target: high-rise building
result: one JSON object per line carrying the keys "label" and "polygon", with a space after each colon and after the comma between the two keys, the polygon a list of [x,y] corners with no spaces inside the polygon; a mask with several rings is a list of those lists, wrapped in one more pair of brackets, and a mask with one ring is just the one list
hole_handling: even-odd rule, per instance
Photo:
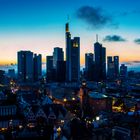
{"label": "high-rise building", "polygon": [[18,54],[18,77],[20,82],[32,82],[33,80],[33,52],[29,51],[19,51]]}
{"label": "high-rise building", "polygon": [[14,78],[12,79],[16,78],[15,69],[8,69],[8,77],[10,78]]}
{"label": "high-rise building", "polygon": [[119,75],[119,56],[114,56],[114,61],[115,73],[115,77],[118,77]]}
{"label": "high-rise building", "polygon": [[65,82],[66,78],[66,61],[57,61],[57,66],[56,77],[56,81],[59,82]]}
{"label": "high-rise building", "polygon": [[113,56],[115,57],[109,56],[107,58],[107,75],[109,79],[114,79],[118,77],[119,75],[119,56]]}
{"label": "high-rise building", "polygon": [[41,54],[37,55],[38,54],[34,54],[33,63],[34,61],[34,81],[37,81],[41,78],[42,74],[42,58]]}
{"label": "high-rise building", "polygon": [[114,62],[112,58],[112,56],[108,56],[107,59],[107,76],[109,79],[113,79],[114,77],[115,67],[114,66]]}
{"label": "high-rise building", "polygon": [[64,60],[64,53],[62,48],[56,47],[55,49],[54,47],[53,57],[53,61],[54,75],[54,80],[57,82],[64,81],[61,79],[65,79],[63,78],[63,74],[66,74],[61,72],[63,71],[64,73],[65,69],[64,71],[65,67],[65,65],[62,70],[61,66],[62,67],[64,63],[63,64]]}
{"label": "high-rise building", "polygon": [[94,57],[93,53],[86,53],[85,56],[85,71],[86,79],[89,81],[93,81],[94,79],[94,71],[95,73],[94,68],[95,70],[94,62]]}
{"label": "high-rise building", "polygon": [[53,56],[47,56],[46,59],[47,64],[46,62],[47,77],[48,82],[49,81],[53,81],[54,74],[53,63]]}
{"label": "high-rise building", "polygon": [[98,38],[95,44],[94,43],[94,48],[95,62],[95,67],[96,71],[95,69],[96,76],[95,79],[96,81],[105,80],[106,78],[106,48],[102,47],[102,43],[101,45],[98,41]]}
{"label": "high-rise building", "polygon": [[69,31],[69,25],[70,24],[66,23],[66,80],[69,82],[75,82],[79,81],[80,77],[80,39],[79,37],[75,37],[72,39],[71,40],[71,35]]}
{"label": "high-rise building", "polygon": [[53,65],[54,69],[57,69],[57,61],[63,61],[64,59],[64,53],[62,48],[56,47],[55,49],[54,47],[53,58]]}
{"label": "high-rise building", "polygon": [[121,64],[120,69],[120,76],[124,78],[128,77],[127,76],[127,66],[125,64]]}

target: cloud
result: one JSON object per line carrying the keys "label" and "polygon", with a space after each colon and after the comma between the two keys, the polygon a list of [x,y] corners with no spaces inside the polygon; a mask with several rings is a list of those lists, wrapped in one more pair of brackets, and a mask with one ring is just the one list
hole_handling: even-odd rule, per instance
{"label": "cloud", "polygon": [[134,40],[135,43],[140,45],[140,38],[138,38]]}
{"label": "cloud", "polygon": [[137,61],[131,61],[134,63],[138,63],[139,65],[140,61],[136,60]]}
{"label": "cloud", "polygon": [[108,35],[102,40],[105,42],[125,42],[127,40],[118,35]]}
{"label": "cloud", "polygon": [[136,61],[133,61],[123,62],[127,65],[140,65],[140,61],[138,60],[134,60]]}
{"label": "cloud", "polygon": [[89,28],[95,29],[99,29],[104,27],[107,26],[113,27],[116,28],[118,27],[118,24],[116,23],[114,23],[112,16],[108,15],[102,8],[96,7],[86,6],[82,6],[84,7],[80,7],[76,12],[76,16],[77,18],[82,20],[86,23],[88,24]]}

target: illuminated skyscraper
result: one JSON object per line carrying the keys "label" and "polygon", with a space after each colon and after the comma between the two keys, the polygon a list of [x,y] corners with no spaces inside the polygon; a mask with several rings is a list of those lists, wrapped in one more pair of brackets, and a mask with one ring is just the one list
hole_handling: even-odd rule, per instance
{"label": "illuminated skyscraper", "polygon": [[69,25],[70,24],[66,23],[66,81],[71,82],[75,82],[79,81],[80,77],[80,39],[79,37],[75,37],[72,39],[71,40],[71,35],[69,31]]}

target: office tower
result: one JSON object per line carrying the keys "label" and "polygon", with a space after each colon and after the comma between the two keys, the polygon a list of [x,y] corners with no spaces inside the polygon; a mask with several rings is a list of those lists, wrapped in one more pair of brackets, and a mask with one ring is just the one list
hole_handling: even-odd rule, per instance
{"label": "office tower", "polygon": [[59,82],[65,82],[66,78],[66,61],[57,61],[57,68],[56,75],[57,73],[56,77],[56,81]]}
{"label": "office tower", "polygon": [[33,53],[30,51],[19,51],[18,54],[18,77],[20,82],[32,82],[33,80]]}
{"label": "office tower", "polygon": [[125,64],[121,64],[120,69],[120,76],[124,78],[128,77],[127,76],[127,66]]}
{"label": "office tower", "polygon": [[16,78],[15,69],[8,69],[8,77],[11,78]]}
{"label": "office tower", "polygon": [[108,67],[107,68],[108,72],[107,70],[107,75],[109,79],[114,79],[118,77],[119,75],[119,56],[113,56],[115,57],[109,56],[107,58],[107,65]]}
{"label": "office tower", "polygon": [[46,63],[47,76],[47,81],[53,81],[54,74],[53,63],[53,56],[47,56],[46,59],[47,65]]}
{"label": "office tower", "polygon": [[80,39],[79,37],[75,37],[72,39],[71,40],[71,35],[69,31],[69,25],[70,24],[66,23],[66,80],[69,82],[75,82],[79,81],[80,77]]}
{"label": "office tower", "polygon": [[119,75],[119,56],[114,56],[114,68],[115,72],[114,70],[115,75],[113,76],[118,77]]}
{"label": "office tower", "polygon": [[53,57],[53,61],[54,75],[54,80],[57,82],[61,82],[66,80],[63,80],[64,78],[63,74],[64,75],[65,74],[64,70],[65,72],[64,68],[65,70],[64,59],[64,53],[62,48],[56,47],[55,49],[54,47]]}
{"label": "office tower", "polygon": [[112,58],[112,56],[108,56],[107,59],[107,75],[109,79],[113,79],[114,77],[115,69],[114,62]]}
{"label": "office tower", "polygon": [[34,69],[34,81],[39,81],[37,80],[41,79],[42,73],[42,58],[41,54],[37,55],[38,54],[34,54],[33,63],[34,61],[34,67],[33,65]]}
{"label": "office tower", "polygon": [[106,78],[106,48],[102,47],[102,43],[101,45],[98,41],[98,36],[95,45],[94,43],[94,48],[95,62],[95,67],[96,71],[95,69],[96,76],[95,79],[96,81],[105,80]]}
{"label": "office tower", "polygon": [[53,65],[54,69],[57,69],[57,61],[63,61],[64,59],[64,53],[62,48],[56,47],[55,49],[54,47],[53,58]]}
{"label": "office tower", "polygon": [[93,53],[86,53],[85,56],[85,70],[86,80],[91,81],[95,80],[94,79],[94,74],[95,70],[94,72],[95,65],[94,67],[94,57]]}

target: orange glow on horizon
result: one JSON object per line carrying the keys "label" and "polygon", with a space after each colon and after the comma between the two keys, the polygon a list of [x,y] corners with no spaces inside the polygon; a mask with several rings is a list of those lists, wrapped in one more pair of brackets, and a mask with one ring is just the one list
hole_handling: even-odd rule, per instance
{"label": "orange glow on horizon", "polygon": [[[4,60],[2,61],[1,59],[0,64],[0,66],[10,65],[14,65],[17,64],[16,60],[10,60],[12,61],[8,60]],[[136,59],[132,58],[134,59],[126,58],[120,58],[120,63],[122,63],[127,62],[125,63],[129,62],[127,63],[138,60]],[[85,59],[86,58],[82,57],[81,56],[80,61],[81,66],[84,65],[85,65]],[[46,63],[46,58],[42,58],[42,62],[45,63]]]}

